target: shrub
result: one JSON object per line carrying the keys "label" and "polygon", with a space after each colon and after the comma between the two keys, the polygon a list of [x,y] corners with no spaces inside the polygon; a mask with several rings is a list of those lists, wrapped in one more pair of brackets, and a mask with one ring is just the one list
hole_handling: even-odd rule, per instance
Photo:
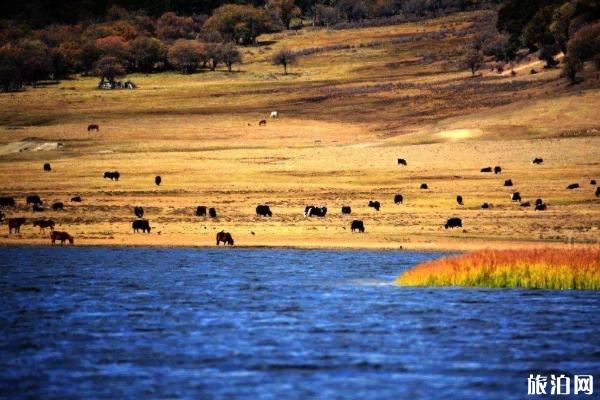
{"label": "shrub", "polygon": [[419,265],[400,276],[395,282],[401,285],[414,286],[458,286],[550,289],[561,290],[568,289],[591,290],[600,290],[600,248],[565,248],[559,249],[486,250],[452,257],[447,257]]}

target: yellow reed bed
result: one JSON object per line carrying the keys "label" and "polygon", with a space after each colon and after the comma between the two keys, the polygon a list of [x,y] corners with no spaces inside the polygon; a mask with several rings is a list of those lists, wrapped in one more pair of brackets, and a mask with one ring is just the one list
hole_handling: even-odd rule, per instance
{"label": "yellow reed bed", "polygon": [[600,290],[600,247],[588,248],[557,248],[510,250],[484,250],[457,256],[446,257],[441,259],[424,263],[412,268],[396,279],[397,284],[405,286],[453,286],[503,288],[526,288],[568,290]]}

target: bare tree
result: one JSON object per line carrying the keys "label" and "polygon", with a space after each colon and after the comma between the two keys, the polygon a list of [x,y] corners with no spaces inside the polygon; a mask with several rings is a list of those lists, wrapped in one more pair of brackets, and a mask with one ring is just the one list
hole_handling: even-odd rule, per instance
{"label": "bare tree", "polygon": [[481,51],[474,47],[466,48],[461,60],[461,64],[463,68],[471,70],[473,77],[475,74],[484,64],[484,59],[483,55]]}
{"label": "bare tree", "polygon": [[274,54],[272,59],[273,65],[279,65],[283,66],[284,70],[284,74],[288,75],[287,69],[288,65],[292,65],[296,64],[297,60],[297,55],[292,51],[286,48],[283,48]]}

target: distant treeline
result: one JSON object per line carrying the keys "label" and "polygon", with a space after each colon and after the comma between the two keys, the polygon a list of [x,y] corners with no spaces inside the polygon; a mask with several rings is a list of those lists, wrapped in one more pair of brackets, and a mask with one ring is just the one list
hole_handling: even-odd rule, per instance
{"label": "distant treeline", "polygon": [[[117,7],[132,11],[142,12],[147,16],[156,18],[167,12],[188,16],[196,14],[211,15],[214,10],[226,4],[232,4],[251,5],[257,7],[268,6],[269,0],[84,0],[60,0],[54,1],[40,0],[0,1],[0,14],[3,19],[24,21],[33,28],[39,28],[52,24],[74,24],[89,20],[101,20],[105,18],[111,8]],[[278,2],[290,7],[289,3],[298,8],[303,15],[312,16],[319,7],[329,7],[334,8],[341,12],[344,19],[367,18],[381,16],[387,16],[399,13],[403,9],[415,12],[424,12],[442,8],[451,9],[464,9],[481,3],[498,2],[493,0],[292,0]]]}
{"label": "distant treeline", "polygon": [[[265,0],[239,2],[174,0],[164,1],[128,0],[99,1],[83,0],[44,1],[39,0],[25,0],[17,2],[3,2],[0,24],[0,90],[17,90],[41,80],[66,78],[74,74],[95,75],[101,77],[101,87],[105,87],[105,81],[112,82],[119,76],[132,72],[150,73],[172,69],[190,74],[201,68],[213,70],[224,64],[230,71],[233,65],[242,61],[238,46],[253,45],[260,34],[290,29],[301,29],[305,24],[325,26],[359,27],[375,19],[386,21],[403,21],[407,17],[424,17],[469,9],[491,3],[486,0]],[[287,57],[277,62],[287,68]]]}
{"label": "distant treeline", "polygon": [[566,76],[573,82],[577,82],[577,72],[581,70],[585,61],[593,61],[596,67],[600,70],[600,0],[509,0],[498,10],[497,29],[505,35],[496,38],[489,42],[488,51],[496,55],[500,59],[512,59],[521,48],[525,48],[532,52],[538,52],[539,58],[545,61],[548,67],[552,67],[558,64],[556,57],[559,53],[564,53],[565,57],[563,65]]}

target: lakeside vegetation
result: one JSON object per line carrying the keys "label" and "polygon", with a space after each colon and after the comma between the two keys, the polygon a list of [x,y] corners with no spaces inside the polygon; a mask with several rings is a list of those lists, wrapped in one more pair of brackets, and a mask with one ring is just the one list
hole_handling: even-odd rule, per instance
{"label": "lakeside vegetation", "polygon": [[452,256],[421,264],[403,274],[396,280],[397,284],[405,286],[449,286],[503,288],[521,288],[567,290],[600,290],[600,248],[595,247],[587,248],[559,248],[508,250],[485,250],[457,256]]}

